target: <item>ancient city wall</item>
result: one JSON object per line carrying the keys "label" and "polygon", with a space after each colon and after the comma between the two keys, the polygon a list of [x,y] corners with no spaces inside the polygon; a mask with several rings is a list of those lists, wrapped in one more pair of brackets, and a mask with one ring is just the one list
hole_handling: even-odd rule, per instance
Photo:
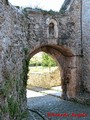
{"label": "ancient city wall", "polygon": [[[23,115],[26,108],[26,99],[25,92],[26,92],[25,88],[26,84],[25,77],[26,77],[25,72],[23,67],[26,67],[26,51],[25,49],[28,43],[27,42],[26,35],[28,34],[26,33],[27,25],[26,18],[13,7],[5,4],[1,1],[0,2],[0,119],[3,120],[10,120],[15,119],[19,120],[22,118],[23,120]],[[27,69],[26,70],[27,72]]]}
{"label": "ancient city wall", "polygon": [[90,11],[89,4],[90,6],[90,1],[83,0],[82,3],[82,40],[83,54],[83,65],[82,63],[83,67],[83,78],[84,88],[85,90],[83,91],[86,91],[90,93],[90,66],[89,68],[90,62]]}

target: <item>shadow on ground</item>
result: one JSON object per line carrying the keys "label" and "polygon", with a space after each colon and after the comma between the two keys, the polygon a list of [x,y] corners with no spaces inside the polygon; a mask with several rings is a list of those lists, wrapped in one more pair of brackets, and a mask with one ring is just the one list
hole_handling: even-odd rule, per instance
{"label": "shadow on ground", "polygon": [[[31,97],[28,97],[27,99],[27,103],[28,107],[30,110],[30,115],[28,119],[29,120],[90,120],[90,106],[84,105],[77,103],[72,102],[63,100],[58,97],[44,94],[36,92],[37,96],[39,93],[39,96],[33,97],[35,96]],[[68,114],[67,118],[66,116],[61,117],[63,116],[57,116],[59,117],[54,116],[50,116],[49,118],[48,113],[53,113],[64,114],[64,113]],[[81,114],[85,114],[85,117],[81,116],[80,118],[80,114],[83,115]],[[77,116],[72,116],[72,114],[73,113]]]}

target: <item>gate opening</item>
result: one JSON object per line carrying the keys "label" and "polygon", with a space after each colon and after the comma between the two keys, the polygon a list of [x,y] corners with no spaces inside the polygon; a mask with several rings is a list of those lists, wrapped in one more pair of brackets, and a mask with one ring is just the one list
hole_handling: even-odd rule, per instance
{"label": "gate opening", "polygon": [[[67,48],[61,47],[63,46],[53,45],[42,45],[42,46],[35,48],[30,52],[29,57],[31,61],[30,60],[29,68],[31,71],[28,72],[33,72],[32,79],[34,78],[34,86],[32,85],[30,89],[29,82],[29,81],[27,83],[27,105],[30,110],[30,116],[34,116],[32,117],[34,118],[38,112],[38,114],[44,112],[43,114],[46,114],[46,111],[52,108],[54,109],[56,104],[61,101],[60,97],[66,100],[71,97],[74,97],[75,95],[75,85],[73,81],[71,81],[73,73],[70,66],[72,61],[73,61],[71,56],[73,55],[71,51]],[[37,52],[38,53],[43,54],[39,52],[45,52],[44,58],[46,56],[45,55],[48,56],[48,55],[53,58],[55,63],[54,69],[55,71],[58,67],[59,71],[59,73],[60,81],[61,83],[55,87],[54,85],[50,86],[51,85],[48,78],[46,81],[46,79],[49,73],[52,74],[53,70],[52,71],[49,65],[52,65],[48,63],[47,66],[49,66],[49,68],[45,67],[46,68],[41,67],[40,58],[42,58],[41,56],[38,60],[34,60],[37,62],[32,63],[32,61],[33,55],[34,57],[34,59],[36,59],[34,55],[37,55],[38,56]],[[45,72],[43,71],[48,71],[43,78],[44,81],[42,85],[42,80],[40,78],[41,73]],[[38,80],[36,73],[38,73],[39,75]],[[33,64],[36,65],[34,69],[33,67]],[[38,66],[40,71],[39,73],[38,72]],[[52,77],[53,79],[56,74],[54,76],[52,75]],[[58,89],[58,86],[60,86],[60,89]],[[39,117],[38,120],[40,119],[40,115]],[[48,58],[46,57],[46,61]],[[48,88],[49,85],[50,88]],[[59,105],[58,103],[57,107]],[[39,64],[38,62],[39,59]],[[27,78],[29,79],[29,77]],[[51,83],[53,83],[52,81]],[[57,90],[56,88],[57,86]],[[45,66],[45,63],[44,64]],[[30,68],[31,66],[31,69]],[[56,69],[55,68],[56,66]],[[29,73],[28,74],[29,76]],[[31,75],[30,76],[31,78]],[[56,82],[55,83],[56,85]],[[48,83],[50,84],[47,84]]]}
{"label": "gate opening", "polygon": [[28,78],[27,83],[27,99],[30,98],[42,96],[46,95],[50,95],[53,96],[51,95],[58,97],[60,97],[62,93],[61,82],[61,74],[60,67],[58,65],[57,61],[53,59],[50,55],[44,52],[40,52],[36,54],[30,59],[29,66]]}

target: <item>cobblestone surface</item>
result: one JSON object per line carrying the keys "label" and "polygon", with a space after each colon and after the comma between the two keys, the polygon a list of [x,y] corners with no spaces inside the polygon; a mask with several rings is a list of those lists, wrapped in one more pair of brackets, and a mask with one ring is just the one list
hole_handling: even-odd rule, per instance
{"label": "cobblestone surface", "polygon": [[[39,94],[39,96],[33,97],[27,99],[28,103],[27,101],[28,107],[30,109],[35,111],[30,111],[30,115],[28,119],[29,120],[90,120],[90,106],[84,105],[77,103],[63,100],[57,97],[43,94],[42,92],[41,94],[43,95],[41,97],[39,92],[38,94],[38,92],[36,92],[37,96]],[[60,117],[56,117],[54,116],[48,117],[47,113],[48,114],[49,113],[57,113],[62,114],[67,113],[68,115],[67,117],[63,116],[65,117],[58,116]],[[76,117],[72,116],[72,113],[77,114],[83,113],[88,115],[84,117]],[[41,116],[43,117],[40,117]]]}

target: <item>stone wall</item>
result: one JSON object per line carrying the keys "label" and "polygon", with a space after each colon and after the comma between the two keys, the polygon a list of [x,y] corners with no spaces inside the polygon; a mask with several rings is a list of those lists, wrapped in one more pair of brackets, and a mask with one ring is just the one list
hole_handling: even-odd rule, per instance
{"label": "stone wall", "polygon": [[90,1],[85,0],[81,1],[83,2],[82,7],[82,40],[83,54],[83,60],[82,64],[83,68],[83,75],[82,79],[84,84],[84,88],[83,91],[86,91],[90,93],[90,6],[89,8],[90,4]]}
{"label": "stone wall", "polygon": [[[72,53],[74,55],[81,55],[81,35],[80,18],[80,2],[77,1],[73,3],[73,11],[67,13],[61,14],[56,12],[52,12],[40,11],[35,11],[28,8],[26,8],[23,12],[27,17],[29,19],[28,34],[28,40],[30,43],[31,47],[35,48],[41,46],[41,45],[45,45],[50,44],[50,45],[57,44],[69,49]],[[47,34],[49,34],[48,31],[48,26],[51,21],[56,21],[53,23],[57,24],[58,27],[56,31],[58,32],[58,37],[49,38]]]}
{"label": "stone wall", "polygon": [[26,84],[25,78],[27,73],[27,67],[25,63],[26,54],[26,50],[25,49],[27,45],[26,33],[27,25],[26,18],[21,14],[23,13],[19,13],[18,10],[11,6],[9,6],[0,1],[0,120],[12,120],[16,119],[18,120],[23,119],[24,112],[26,108],[26,95],[25,97],[26,92],[25,88]]}
{"label": "stone wall", "polygon": [[[39,48],[42,50],[42,47],[46,45],[53,46],[58,45],[59,52],[65,57],[65,62],[66,68],[64,65],[63,72],[64,70],[63,76],[64,74],[63,80],[64,78],[64,82],[61,82],[66,86],[67,86],[64,91],[68,91],[66,93],[68,97],[68,98],[75,97],[78,92],[80,92],[81,76],[80,77],[81,71],[81,55],[82,57],[81,48],[81,28],[80,17],[81,7],[80,0],[75,0],[71,5],[72,10],[62,14],[53,12],[39,11],[34,11],[30,9],[26,9],[24,12],[24,14],[26,14],[31,23],[29,26],[29,36],[31,36],[27,39],[31,39],[30,44],[33,49],[29,52],[34,55],[35,54],[33,51]],[[58,23],[52,22],[59,27],[57,29],[58,34],[58,38],[56,37],[50,38],[47,36],[48,28],[48,23],[50,23],[50,21],[55,21]],[[44,50],[44,52],[47,52],[47,50]],[[51,53],[50,53],[51,55],[53,54]],[[60,57],[57,58],[60,59]],[[60,61],[59,59],[58,61]],[[77,88],[79,89],[76,89]]]}

